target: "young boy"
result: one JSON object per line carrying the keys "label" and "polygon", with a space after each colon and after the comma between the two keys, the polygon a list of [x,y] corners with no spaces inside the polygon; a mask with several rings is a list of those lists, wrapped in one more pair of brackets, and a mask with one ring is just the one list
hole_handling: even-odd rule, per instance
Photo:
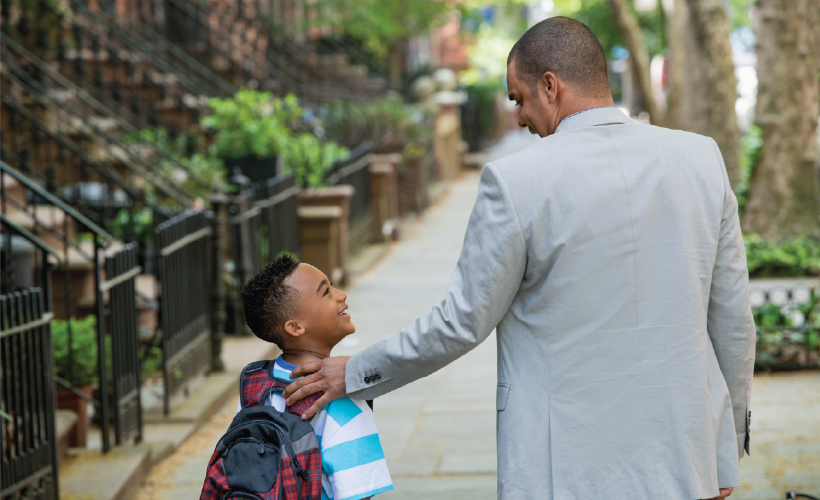
{"label": "young boy", "polygon": [[[270,263],[243,287],[241,293],[246,322],[255,335],[264,341],[276,344],[284,353],[275,360],[274,377],[289,380],[291,371],[301,364],[330,356],[332,348],[345,337],[355,332],[355,328],[347,311],[346,294],[335,288],[321,271],[307,264],[300,264],[288,256],[282,256]],[[332,401],[316,414],[311,423],[321,446],[323,474],[322,500],[361,500],[394,488],[392,483],[381,446],[372,412],[365,401],[346,397]],[[271,395],[266,404],[285,412],[285,401],[279,393]]]}

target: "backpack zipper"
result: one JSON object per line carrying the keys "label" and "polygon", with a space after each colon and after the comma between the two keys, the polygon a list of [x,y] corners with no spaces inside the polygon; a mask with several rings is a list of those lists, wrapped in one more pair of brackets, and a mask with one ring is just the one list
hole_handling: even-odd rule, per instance
{"label": "backpack zipper", "polygon": [[[307,473],[302,467],[297,458],[290,439],[280,433],[280,437],[281,441],[285,444],[286,450],[290,458],[296,469],[296,473],[303,481],[307,481],[309,479],[309,475]],[[276,428],[277,432],[280,432],[280,429]]]}
{"label": "backpack zipper", "polygon": [[249,498],[255,500],[262,500],[262,497],[252,494],[244,492],[232,492],[230,491],[224,495],[220,500],[226,500],[232,498]]}
{"label": "backpack zipper", "polygon": [[276,450],[276,448],[273,444],[265,442],[264,440],[253,438],[240,438],[233,442],[230,447],[226,449],[224,453],[221,456],[227,455],[233,447],[241,443],[245,443],[249,442],[254,443],[259,443],[257,450],[260,455],[265,453],[265,451],[258,451],[264,449],[269,448],[272,450]]}

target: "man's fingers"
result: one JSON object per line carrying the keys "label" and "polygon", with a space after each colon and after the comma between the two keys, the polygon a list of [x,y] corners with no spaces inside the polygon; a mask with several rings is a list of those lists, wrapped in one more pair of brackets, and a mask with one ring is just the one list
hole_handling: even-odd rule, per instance
{"label": "man's fingers", "polygon": [[[318,382],[323,378],[319,375],[314,373],[304,377],[299,378],[287,386],[283,392],[283,396],[286,400],[293,394],[301,389],[306,386]],[[299,400],[295,399],[294,402]]]}
{"label": "man's fingers", "polygon": [[290,377],[294,378],[305,375],[305,374],[314,373],[320,370],[322,366],[321,361],[313,361],[304,364],[298,367],[290,373]]}
{"label": "man's fingers", "polygon": [[299,389],[286,399],[286,405],[290,406],[301,400],[318,392],[326,390],[325,389],[322,384],[316,383],[312,383],[302,387]]}
{"label": "man's fingers", "polygon": [[733,492],[733,488],[720,488],[719,491],[719,495],[709,500],[721,500],[725,499],[730,496]]}
{"label": "man's fingers", "polygon": [[328,403],[332,400],[327,394],[322,395],[307,411],[302,414],[302,419],[304,420],[308,419],[318,412]]}

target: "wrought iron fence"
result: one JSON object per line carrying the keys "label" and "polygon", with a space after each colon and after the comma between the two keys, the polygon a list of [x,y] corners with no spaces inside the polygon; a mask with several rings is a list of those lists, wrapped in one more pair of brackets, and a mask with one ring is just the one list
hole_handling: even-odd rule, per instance
{"label": "wrought iron fence", "polygon": [[162,223],[155,230],[155,240],[158,263],[158,280],[160,291],[160,323],[162,331],[164,389],[164,413],[170,414],[172,398],[185,389],[191,380],[210,371],[212,367],[211,324],[211,295],[212,291],[211,240],[212,231],[208,214],[200,210],[182,214]]}
{"label": "wrought iron fence", "polygon": [[371,204],[370,172],[369,168],[372,143],[368,142],[350,151],[350,155],[347,159],[337,162],[325,173],[325,181],[329,186],[342,185],[350,185],[354,187],[354,193],[350,203],[350,210],[348,219],[349,235],[349,249],[352,254],[369,242],[372,235],[373,218]]}
{"label": "wrought iron fence", "polygon": [[141,383],[139,353],[139,340],[135,286],[135,279],[143,269],[137,264],[139,257],[137,243],[130,243],[112,255],[106,257],[106,281],[100,284],[100,291],[109,293],[107,313],[109,335],[111,340],[112,386],[115,443],[118,445],[133,438],[138,442],[142,440],[142,415],[140,391]]}
{"label": "wrought iron fence", "polygon": [[801,493],[793,491],[788,491],[786,494],[786,500],[798,500],[802,499],[815,500],[820,500],[820,497],[816,496],[806,493]]}
{"label": "wrought iron fence", "polygon": [[[73,331],[71,318],[80,312],[95,315],[98,319],[104,317],[103,291],[101,257],[103,249],[111,243],[112,237],[95,223],[18,171],[0,161],[0,220],[3,226],[20,235],[54,257],[59,263],[58,273],[40,278],[45,293],[49,311],[54,310],[56,317],[65,319],[68,351],[64,377],[55,377],[55,381],[62,386],[80,395],[73,382],[73,373],[76,357],[85,353],[74,353]],[[105,333],[102,321],[96,321],[96,336],[98,351],[96,375],[99,382],[100,394],[107,395],[109,378],[107,374],[106,359]],[[89,402],[97,407],[102,422],[108,422],[109,402],[107,396],[96,400],[89,397]],[[9,281],[4,269],[3,276],[3,288],[14,290],[25,284],[21,276],[14,276],[14,281]],[[110,451],[108,425],[101,427],[103,453]],[[80,242],[76,237],[76,232],[90,235],[90,242]],[[59,287],[51,288],[51,276],[61,283]],[[49,263],[44,254],[42,267],[48,269]],[[87,280],[94,283],[89,287],[84,286]],[[51,309],[55,297],[57,309]],[[3,261],[11,253],[6,250]],[[11,190],[12,182],[16,187]]]}
{"label": "wrought iron fence", "polygon": [[785,283],[758,281],[751,283],[749,292],[757,333],[756,368],[764,370],[783,370],[813,368],[820,368],[820,290],[815,282]]}
{"label": "wrought iron fence", "polygon": [[[236,289],[240,287],[272,260],[284,252],[299,256],[298,195],[301,189],[295,182],[294,174],[282,174],[266,181],[241,188],[240,194],[235,197],[230,209],[231,256],[236,272]],[[238,300],[234,300],[232,311],[232,324],[227,326],[234,332],[244,331],[242,324],[241,305]]]}
{"label": "wrought iron fence", "polygon": [[0,498],[27,498],[58,499],[57,449],[55,435],[52,349],[49,323],[54,315],[47,310],[47,299],[41,289],[34,288],[0,296],[0,465]]}

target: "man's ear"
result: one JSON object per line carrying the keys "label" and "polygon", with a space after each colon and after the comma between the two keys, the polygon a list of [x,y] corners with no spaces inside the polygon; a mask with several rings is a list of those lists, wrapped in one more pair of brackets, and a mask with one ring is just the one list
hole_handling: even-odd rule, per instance
{"label": "man's ear", "polygon": [[539,93],[543,88],[547,101],[550,103],[554,102],[557,98],[559,89],[558,88],[558,80],[555,74],[547,70],[542,76],[539,82]]}
{"label": "man's ear", "polygon": [[286,334],[292,337],[297,338],[305,333],[305,329],[296,319],[292,319],[284,322],[283,328]]}

